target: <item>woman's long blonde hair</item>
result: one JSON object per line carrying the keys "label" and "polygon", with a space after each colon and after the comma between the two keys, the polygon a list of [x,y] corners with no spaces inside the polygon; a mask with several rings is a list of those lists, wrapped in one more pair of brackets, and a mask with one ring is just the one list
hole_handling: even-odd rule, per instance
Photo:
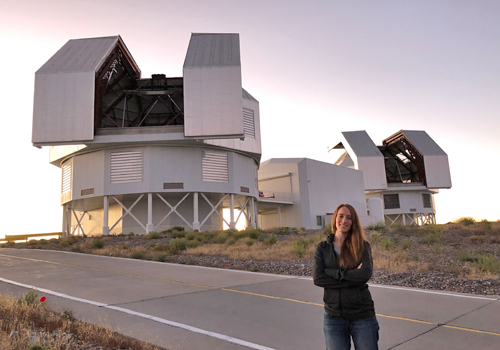
{"label": "woman's long blonde hair", "polygon": [[351,228],[341,247],[340,262],[341,267],[347,269],[354,269],[358,267],[361,262],[361,258],[364,250],[364,242],[366,237],[355,209],[350,204],[340,204],[336,209],[333,215],[331,225],[333,234],[335,235],[337,230],[336,221],[339,210],[343,207],[349,208],[352,222]]}

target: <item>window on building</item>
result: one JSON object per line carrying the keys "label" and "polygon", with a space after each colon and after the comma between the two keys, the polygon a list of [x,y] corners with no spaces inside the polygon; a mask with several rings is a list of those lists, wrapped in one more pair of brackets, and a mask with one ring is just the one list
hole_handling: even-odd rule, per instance
{"label": "window on building", "polygon": [[317,224],[317,226],[323,226],[323,221],[322,216],[316,216]]}
{"label": "window on building", "polygon": [[432,208],[431,201],[431,195],[429,194],[423,193],[422,195],[423,203],[423,207],[426,208]]}
{"label": "window on building", "polygon": [[69,162],[65,162],[62,166],[62,187],[61,192],[64,193],[71,191],[72,168],[72,164],[71,161],[67,161]]}
{"label": "window on building", "polygon": [[387,209],[396,209],[400,208],[399,195],[400,194],[386,194],[388,195],[384,195],[384,208]]}

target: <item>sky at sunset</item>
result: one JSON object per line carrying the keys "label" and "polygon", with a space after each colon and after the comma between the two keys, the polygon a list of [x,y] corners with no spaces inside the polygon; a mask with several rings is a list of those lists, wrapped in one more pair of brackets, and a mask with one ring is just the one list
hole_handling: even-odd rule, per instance
{"label": "sky at sunset", "polygon": [[146,78],[158,72],[171,76],[182,76],[182,68],[191,33],[240,33],[243,86],[260,102],[263,160],[276,157],[305,157],[333,163],[341,154],[327,149],[340,142],[340,131],[366,130],[376,144],[401,129],[426,131],[448,153],[453,187],[435,195],[437,221],[442,223],[464,216],[493,220],[500,219],[498,177],[500,170],[500,2],[496,0],[468,1],[461,0],[381,1],[334,0],[330,1],[254,0],[171,1],[167,0],[118,1],[34,0],[0,1],[0,40],[2,81],[0,85],[3,159],[1,172],[2,190],[2,228],[0,235],[60,231],[62,219],[60,200],[61,170],[48,163],[48,146],[38,150],[31,145],[34,72],[70,39],[120,35]]}

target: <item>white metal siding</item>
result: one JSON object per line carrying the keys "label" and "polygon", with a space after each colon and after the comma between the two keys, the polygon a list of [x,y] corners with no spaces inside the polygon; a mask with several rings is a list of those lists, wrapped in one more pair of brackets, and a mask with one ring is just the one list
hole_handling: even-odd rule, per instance
{"label": "white metal siding", "polygon": [[210,182],[229,182],[228,161],[228,153],[204,151],[202,159],[202,171],[203,181]]}
{"label": "white metal siding", "polygon": [[63,164],[62,169],[62,193],[66,193],[70,191],[71,191],[71,187],[72,169],[72,163],[70,162],[65,163],[67,164]]}
{"label": "white metal siding", "polygon": [[255,187],[258,191],[259,186],[258,185],[258,168],[257,164],[254,164],[255,180]]}
{"label": "white metal siding", "polygon": [[143,178],[143,153],[142,149],[133,151],[115,152],[111,153],[111,183],[121,183],[142,182]]}
{"label": "white metal siding", "polygon": [[255,126],[254,111],[250,109],[244,108],[243,109],[243,119],[244,133],[246,136],[255,137]]}

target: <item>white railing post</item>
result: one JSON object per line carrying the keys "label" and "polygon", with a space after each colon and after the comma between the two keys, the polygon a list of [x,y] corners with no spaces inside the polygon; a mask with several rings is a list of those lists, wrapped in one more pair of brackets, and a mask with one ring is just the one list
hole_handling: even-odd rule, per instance
{"label": "white railing post", "polygon": [[109,227],[108,223],[109,211],[109,198],[106,194],[103,199],[104,199],[103,212],[103,223],[102,234],[107,236],[108,234],[109,236]]}

